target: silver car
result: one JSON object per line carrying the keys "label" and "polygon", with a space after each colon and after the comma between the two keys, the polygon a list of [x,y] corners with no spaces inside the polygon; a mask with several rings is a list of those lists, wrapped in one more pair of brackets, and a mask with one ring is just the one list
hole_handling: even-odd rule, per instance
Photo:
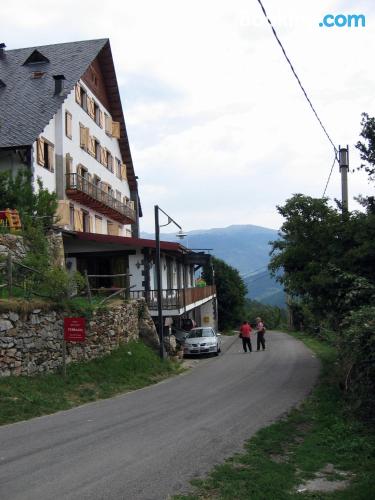
{"label": "silver car", "polygon": [[213,328],[209,327],[199,327],[191,329],[184,341],[183,348],[184,346],[184,355],[190,355],[208,354],[213,353],[216,357],[221,351],[221,335],[214,330]]}

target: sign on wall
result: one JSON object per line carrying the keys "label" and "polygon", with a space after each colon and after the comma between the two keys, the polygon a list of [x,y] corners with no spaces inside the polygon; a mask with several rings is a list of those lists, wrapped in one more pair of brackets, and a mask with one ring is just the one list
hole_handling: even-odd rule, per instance
{"label": "sign on wall", "polygon": [[85,341],[85,318],[79,317],[74,317],[70,318],[66,317],[64,320],[64,340],[68,342],[81,342]]}

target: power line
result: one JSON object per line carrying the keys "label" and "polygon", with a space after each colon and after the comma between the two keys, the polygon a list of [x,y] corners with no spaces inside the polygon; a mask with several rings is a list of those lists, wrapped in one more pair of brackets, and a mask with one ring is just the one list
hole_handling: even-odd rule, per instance
{"label": "power line", "polygon": [[335,153],[335,157],[332,164],[330,171],[325,187],[322,197],[323,199],[325,196],[325,194],[331,177],[334,166],[337,160],[337,157]]}
{"label": "power line", "polygon": [[[264,7],[261,0],[258,1],[265,17],[270,26],[275,37],[295,77],[306,99],[312,110],[322,129],[329,141],[333,147],[335,152],[335,162],[337,159],[338,151],[336,147],[326,129],[318,115],[299,78],[281,42],[271,21],[268,16]],[[330,179],[333,168],[332,166],[324,192],[325,194]]]}
{"label": "power line", "polygon": [[248,277],[257,272],[258,271],[262,270],[263,269],[267,269],[268,266],[263,266],[261,267],[256,269],[242,274],[241,277],[244,278]]}

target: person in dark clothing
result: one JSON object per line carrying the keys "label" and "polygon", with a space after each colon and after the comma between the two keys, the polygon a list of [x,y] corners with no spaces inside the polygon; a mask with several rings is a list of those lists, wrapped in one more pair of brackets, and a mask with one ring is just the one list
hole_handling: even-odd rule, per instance
{"label": "person in dark clothing", "polygon": [[241,326],[240,329],[240,336],[242,339],[243,349],[246,354],[248,347],[250,353],[251,351],[252,353],[251,336],[251,332],[252,330],[250,324],[246,321],[244,321]]}
{"label": "person in dark clothing", "polygon": [[265,350],[265,340],[264,336],[265,332],[265,327],[263,322],[261,318],[257,316],[256,320],[257,336],[257,351],[261,350],[260,349],[260,345],[262,345],[262,349]]}

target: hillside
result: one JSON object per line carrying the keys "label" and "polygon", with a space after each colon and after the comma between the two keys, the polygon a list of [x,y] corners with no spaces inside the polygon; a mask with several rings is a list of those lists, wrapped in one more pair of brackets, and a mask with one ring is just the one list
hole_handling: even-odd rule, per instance
{"label": "hillside", "polygon": [[[249,290],[248,297],[267,304],[284,306],[284,296],[281,286],[273,279],[269,275],[266,268],[269,262],[270,242],[278,238],[278,231],[254,225],[233,225],[225,228],[219,228],[196,230],[190,231],[182,242],[187,247],[193,249],[211,249],[212,254],[239,270]],[[178,241],[174,233],[161,234],[161,239],[169,241]],[[153,239],[154,233],[141,233],[141,237]]]}

